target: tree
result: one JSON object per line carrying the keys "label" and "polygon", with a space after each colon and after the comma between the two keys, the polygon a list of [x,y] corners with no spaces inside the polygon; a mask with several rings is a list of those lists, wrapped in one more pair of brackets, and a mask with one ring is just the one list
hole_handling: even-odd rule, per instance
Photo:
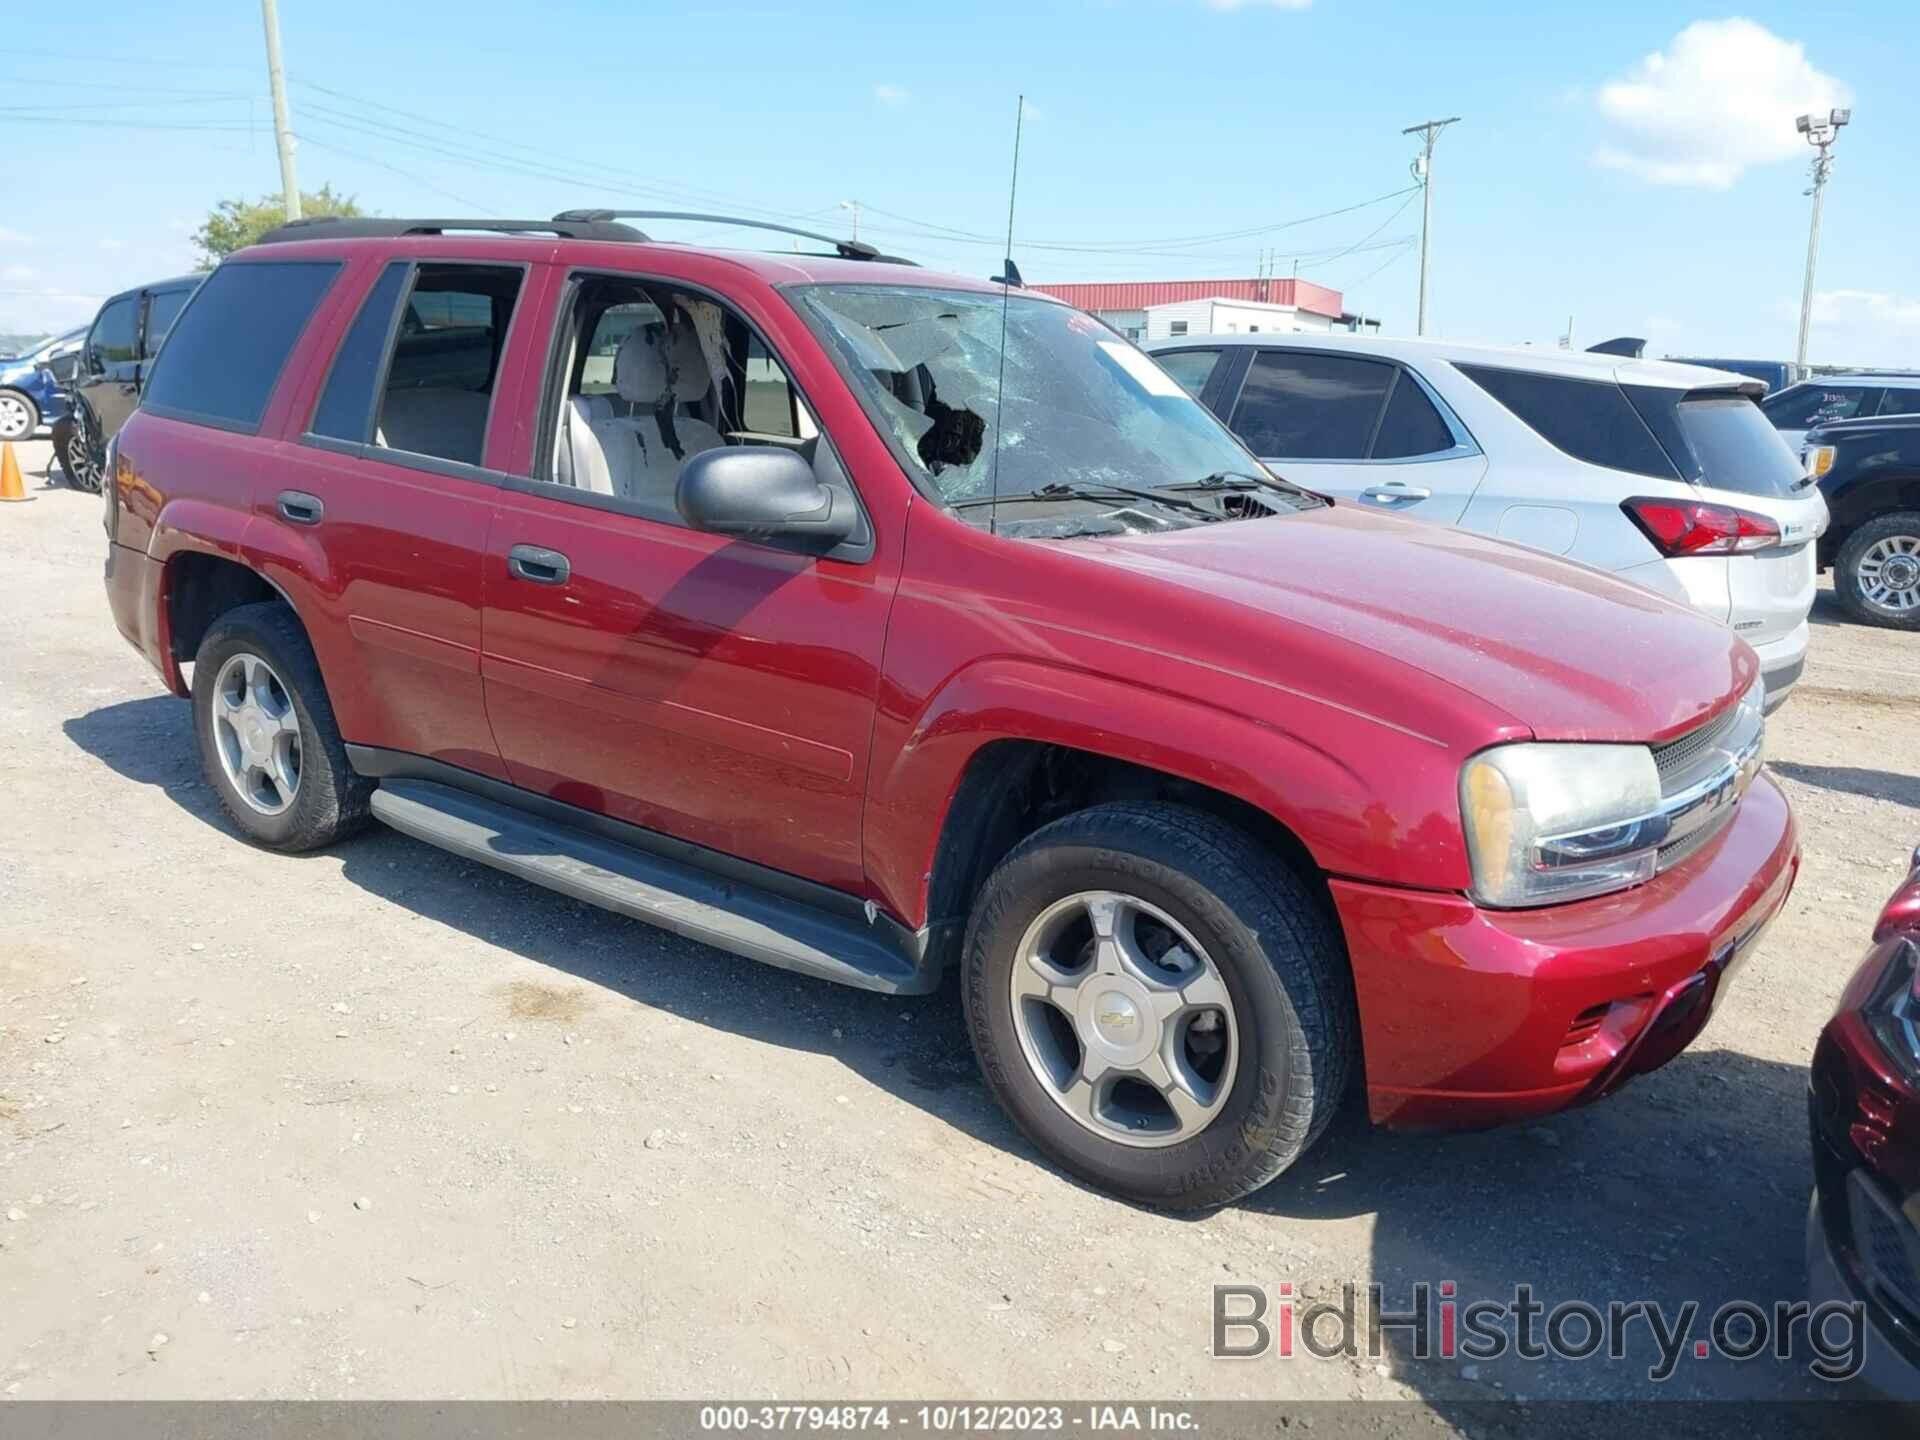
{"label": "tree", "polygon": [[[209,270],[234,251],[252,243],[285,220],[285,206],[280,192],[251,203],[240,199],[222,200],[210,213],[192,241],[203,252],[197,268]],[[304,216],[360,217],[363,213],[353,197],[337,194],[326,184],[317,192],[301,191]]]}

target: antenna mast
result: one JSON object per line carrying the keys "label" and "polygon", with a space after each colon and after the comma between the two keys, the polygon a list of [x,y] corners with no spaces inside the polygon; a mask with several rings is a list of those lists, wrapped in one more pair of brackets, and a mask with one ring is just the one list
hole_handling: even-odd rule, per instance
{"label": "antenna mast", "polygon": [[994,425],[994,450],[991,467],[991,502],[989,508],[989,534],[997,534],[998,460],[1004,419],[1004,380],[1006,361],[1006,345],[1011,288],[1019,282],[1019,272],[1015,267],[1011,253],[1013,237],[1020,145],[1024,114],[1024,93],[1017,100],[1015,136],[1009,198],[1005,268],[999,279],[1003,288],[1003,308]]}

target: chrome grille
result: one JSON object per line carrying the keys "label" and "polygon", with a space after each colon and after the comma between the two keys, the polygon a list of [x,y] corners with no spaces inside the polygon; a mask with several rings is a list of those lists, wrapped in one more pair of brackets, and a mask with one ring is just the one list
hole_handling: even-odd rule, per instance
{"label": "chrome grille", "polygon": [[1674,793],[1716,766],[1720,759],[1718,747],[1739,721],[1740,711],[1737,705],[1729,708],[1718,717],[1674,740],[1652,749],[1664,793]]}
{"label": "chrome grille", "polygon": [[1758,698],[1761,684],[1757,679],[1742,701],[1700,727],[1653,750],[1663,798],[1663,809],[1672,821],[1670,835],[1657,851],[1656,874],[1679,864],[1706,846],[1730,821],[1749,782],[1759,768],[1765,721]]}

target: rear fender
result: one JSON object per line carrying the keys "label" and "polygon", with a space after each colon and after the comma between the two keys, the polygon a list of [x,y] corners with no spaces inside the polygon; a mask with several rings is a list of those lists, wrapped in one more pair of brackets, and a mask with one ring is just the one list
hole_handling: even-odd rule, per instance
{"label": "rear fender", "polygon": [[149,558],[157,564],[160,577],[160,592],[157,598],[156,636],[157,654],[152,656],[172,693],[185,698],[188,692],[173,645],[171,620],[175,587],[181,572],[179,558],[190,553],[208,555],[252,568],[244,553],[244,536],[252,518],[227,506],[189,497],[167,501],[155,514],[146,547]]}

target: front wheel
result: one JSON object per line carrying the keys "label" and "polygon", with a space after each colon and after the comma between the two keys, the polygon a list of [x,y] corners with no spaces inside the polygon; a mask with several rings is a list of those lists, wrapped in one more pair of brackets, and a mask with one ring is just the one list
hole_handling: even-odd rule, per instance
{"label": "front wheel", "polygon": [[1015,848],[987,881],[969,927],[963,988],[970,1035],[989,1086],[1025,1134],[1061,1167],[1125,1198],[1174,1210],[1220,1205],[1258,1189],[1303,1155],[1329,1124],[1346,1090],[1354,1049],[1354,1001],[1344,948],[1321,904],[1299,877],[1240,830],[1207,814],[1171,805],[1126,803],[1095,807],[1048,825]]}
{"label": "front wheel", "polygon": [[0,441],[17,441],[30,439],[40,426],[39,410],[30,396],[16,390],[0,389]]}
{"label": "front wheel", "polygon": [[194,723],[205,773],[231,819],[248,838],[267,848],[294,853],[326,845],[365,825],[372,785],[350,768],[313,651],[298,621],[285,605],[271,602],[242,606],[224,615],[209,629],[195,657],[192,692]]}
{"label": "front wheel", "polygon": [[1858,620],[1886,627],[1911,630],[1920,629],[1920,512],[1896,512],[1868,521],[1850,535],[1835,560],[1835,591],[1843,606]]}

